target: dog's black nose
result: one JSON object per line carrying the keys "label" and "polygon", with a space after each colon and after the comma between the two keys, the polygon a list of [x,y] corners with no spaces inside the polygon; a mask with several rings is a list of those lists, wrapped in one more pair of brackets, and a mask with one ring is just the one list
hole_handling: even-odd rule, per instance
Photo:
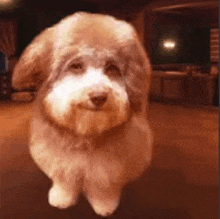
{"label": "dog's black nose", "polygon": [[91,101],[96,107],[100,107],[103,106],[107,99],[108,94],[106,93],[108,92],[104,92],[99,91],[95,92],[91,92],[89,95]]}

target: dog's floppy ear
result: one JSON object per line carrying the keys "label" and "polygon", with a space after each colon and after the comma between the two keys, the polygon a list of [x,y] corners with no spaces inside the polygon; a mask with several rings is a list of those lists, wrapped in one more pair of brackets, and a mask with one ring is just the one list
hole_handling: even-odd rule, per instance
{"label": "dog's floppy ear", "polygon": [[127,57],[127,63],[125,75],[125,82],[128,94],[129,95],[131,104],[134,110],[134,111],[146,114],[148,100],[148,96],[150,85],[151,72],[152,72],[150,61],[146,52],[143,46],[139,40],[136,33],[135,37],[128,44],[130,45],[125,48],[125,53]]}
{"label": "dog's floppy ear", "polygon": [[15,89],[19,90],[32,89],[38,89],[44,80],[47,78],[50,71],[50,66],[52,59],[53,40],[53,36],[54,28],[49,28],[44,30],[41,34],[34,38],[33,40],[27,47],[22,54],[19,60],[14,69],[12,80],[12,85]]}

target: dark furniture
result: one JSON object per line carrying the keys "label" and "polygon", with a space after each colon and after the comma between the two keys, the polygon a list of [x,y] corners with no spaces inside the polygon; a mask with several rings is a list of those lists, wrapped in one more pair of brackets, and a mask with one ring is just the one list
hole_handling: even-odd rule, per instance
{"label": "dark furniture", "polygon": [[210,105],[215,105],[214,102],[215,96],[217,91],[216,87],[217,81],[217,77],[204,74],[188,75],[184,72],[179,71],[154,71],[152,76],[150,96],[150,100],[159,101],[179,103]]}

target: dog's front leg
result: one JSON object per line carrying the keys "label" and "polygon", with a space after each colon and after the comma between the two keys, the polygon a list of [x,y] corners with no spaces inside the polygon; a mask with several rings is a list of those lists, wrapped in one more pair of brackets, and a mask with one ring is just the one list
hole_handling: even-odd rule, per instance
{"label": "dog's front leg", "polygon": [[80,188],[79,183],[71,183],[71,185],[67,184],[68,183],[61,182],[57,180],[53,180],[53,185],[49,191],[48,196],[48,201],[51,206],[63,209],[67,208],[76,204],[78,197]]}
{"label": "dog's front leg", "polygon": [[95,185],[89,185],[89,188],[87,187],[86,195],[88,200],[92,207],[95,212],[99,215],[106,217],[114,213],[118,206],[120,201],[120,194],[121,192],[119,188],[115,189],[117,188],[112,187],[103,189],[104,188],[99,188]]}

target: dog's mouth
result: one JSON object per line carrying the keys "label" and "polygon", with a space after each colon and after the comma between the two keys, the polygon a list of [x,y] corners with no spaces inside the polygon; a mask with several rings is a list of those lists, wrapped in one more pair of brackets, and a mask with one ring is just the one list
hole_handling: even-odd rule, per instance
{"label": "dog's mouth", "polygon": [[77,106],[79,109],[91,111],[96,112],[105,111],[108,109],[106,107],[100,106],[96,106],[91,104],[79,103],[81,104],[77,104]]}
{"label": "dog's mouth", "polygon": [[96,112],[101,111],[103,111],[103,108],[101,107],[83,107],[82,109]]}

